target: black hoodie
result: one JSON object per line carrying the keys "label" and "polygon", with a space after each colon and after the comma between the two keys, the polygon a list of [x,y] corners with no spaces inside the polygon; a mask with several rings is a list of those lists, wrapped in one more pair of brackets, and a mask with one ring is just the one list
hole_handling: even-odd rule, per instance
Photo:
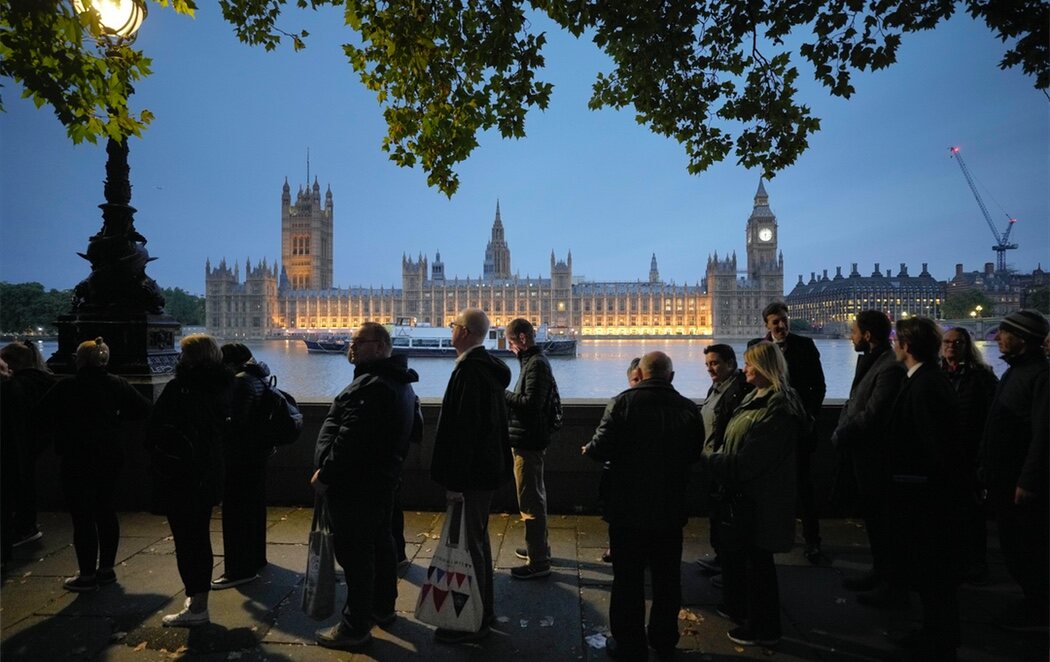
{"label": "black hoodie", "polygon": [[507,408],[504,391],[510,383],[511,371],[500,359],[493,357],[482,347],[476,347],[458,360],[445,391],[435,439],[431,468],[431,478],[449,490],[459,492],[471,490],[495,490],[510,478],[512,471]]}
{"label": "black hoodie", "polygon": [[419,380],[417,372],[407,367],[407,359],[403,356],[394,356],[355,367],[354,380],[335,399],[322,425],[315,448],[315,464],[321,471],[319,479],[337,493],[371,492],[376,489],[392,488],[400,478],[401,468],[408,451],[410,440],[419,438],[422,431],[422,418],[417,397],[411,384]]}

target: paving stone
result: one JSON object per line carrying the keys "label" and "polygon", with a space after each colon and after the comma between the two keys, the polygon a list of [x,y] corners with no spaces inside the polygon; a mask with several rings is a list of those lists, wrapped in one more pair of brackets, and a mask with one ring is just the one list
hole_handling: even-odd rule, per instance
{"label": "paving stone", "polygon": [[49,603],[60,598],[70,598],[70,593],[61,587],[61,583],[49,577],[11,576],[4,579],[0,593],[0,622],[3,626],[5,640],[10,627],[31,616],[43,612]]}
{"label": "paving stone", "polygon": [[16,661],[39,662],[49,660],[63,660],[71,658],[90,659],[107,646],[114,630],[112,620],[97,616],[84,616],[60,615],[56,616],[34,616],[21,621],[9,630],[5,629],[3,642],[0,646],[0,655],[6,661]]}

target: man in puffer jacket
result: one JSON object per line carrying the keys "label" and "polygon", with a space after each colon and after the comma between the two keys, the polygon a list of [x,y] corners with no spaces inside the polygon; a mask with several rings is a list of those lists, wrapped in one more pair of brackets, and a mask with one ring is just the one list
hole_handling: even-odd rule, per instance
{"label": "man in puffer jacket", "polygon": [[457,359],[444,395],[435,438],[431,468],[432,479],[444,487],[449,501],[461,503],[466,516],[466,545],[471,557],[484,607],[482,624],[479,632],[460,632],[438,628],[435,636],[439,642],[455,644],[476,641],[488,635],[490,625],[494,618],[493,563],[488,531],[488,517],[494,492],[510,478],[512,466],[505,390],[510,383],[510,369],[500,360],[490,355],[483,345],[491,324],[483,310],[467,308],[452,323],[452,342],[457,352]]}
{"label": "man in puffer jacket", "polygon": [[337,562],[344,568],[347,581],[347,599],[339,624],[316,632],[317,643],[327,648],[352,649],[370,643],[372,625],[388,626],[396,619],[397,563],[391,527],[394,493],[416,424],[421,425],[418,402],[411,384],[418,381],[418,373],[408,368],[405,356],[393,356],[390,333],[379,323],[367,322],[357,330],[350,345],[348,359],[355,365],[353,382],[336,397],[319,433],[315,451],[316,470],[310,484],[326,498]]}
{"label": "man in puffer jacket", "polygon": [[514,390],[505,392],[508,409],[510,440],[514,463],[514,473],[519,511],[525,524],[525,548],[516,550],[517,557],[527,560],[527,564],[510,570],[512,577],[518,579],[531,579],[550,576],[550,549],[548,539],[546,497],[543,471],[545,450],[550,443],[549,416],[555,382],[551,367],[541,347],[536,345],[534,327],[527,319],[516,318],[507,325],[505,335],[510,349],[516,354],[520,364],[520,372]]}

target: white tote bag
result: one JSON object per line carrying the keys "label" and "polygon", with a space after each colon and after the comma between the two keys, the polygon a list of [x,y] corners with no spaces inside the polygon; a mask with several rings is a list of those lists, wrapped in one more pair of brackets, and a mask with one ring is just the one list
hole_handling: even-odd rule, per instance
{"label": "white tote bag", "polygon": [[[459,517],[455,519],[456,504],[449,504],[440,540],[427,572],[427,576],[421,588],[415,611],[415,617],[422,622],[442,628],[457,631],[476,632],[480,630],[483,617],[483,608],[481,596],[471,558],[466,546],[466,530],[464,508],[459,504]],[[454,525],[458,525],[458,536],[454,543],[451,538]]]}

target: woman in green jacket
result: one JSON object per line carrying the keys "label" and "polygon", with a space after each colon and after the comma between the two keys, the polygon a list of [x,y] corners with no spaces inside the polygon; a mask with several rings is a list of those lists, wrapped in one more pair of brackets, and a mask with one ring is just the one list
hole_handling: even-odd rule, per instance
{"label": "woman in green jacket", "polygon": [[789,385],[785,358],[774,343],[764,342],[751,346],[744,355],[746,381],[754,387],[737,408],[726,429],[723,446],[717,451],[705,451],[701,461],[724,487],[716,509],[720,536],[723,543],[723,604],[717,611],[740,625],[727,633],[736,644],[769,646],[777,643],[781,635],[778,587],[772,553],[790,550],[794,540],[795,468],[796,441],[802,432],[809,429],[810,421],[797,394]]}

